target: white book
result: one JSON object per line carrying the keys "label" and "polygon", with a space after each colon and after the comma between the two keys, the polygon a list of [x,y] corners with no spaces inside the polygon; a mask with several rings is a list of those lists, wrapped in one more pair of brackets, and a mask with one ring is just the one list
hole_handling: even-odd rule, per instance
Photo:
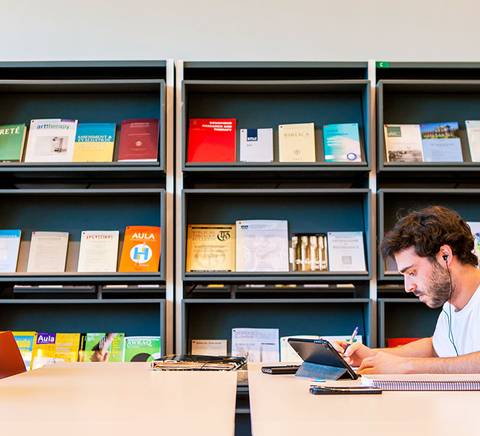
{"label": "white book", "polygon": [[416,162],[423,162],[423,154],[421,130],[419,124],[385,124],[384,127],[385,138],[386,158],[388,163],[397,162],[413,163]]}
{"label": "white book", "polygon": [[234,328],[232,331],[232,356],[242,356],[246,358],[248,362],[270,362],[274,363],[279,361],[279,330],[277,329],[240,328]]}
{"label": "white book", "polygon": [[218,339],[204,339],[206,340],[198,339],[192,339],[192,355],[219,356],[227,356],[227,340]]}
{"label": "white book", "polygon": [[329,271],[366,271],[363,236],[363,232],[328,232],[327,236],[328,240]]}
{"label": "white book", "polygon": [[466,120],[465,122],[467,133],[468,141],[470,152],[472,162],[480,162],[480,120]]}
{"label": "white book", "polygon": [[0,273],[12,273],[16,272],[21,236],[21,230],[0,230]]}
{"label": "white book", "polygon": [[241,220],[236,222],[236,233],[237,237],[236,246],[236,272],[289,272],[288,223],[286,220]]}
{"label": "white book", "polygon": [[31,120],[24,162],[73,162],[74,147],[77,124],[77,120],[49,119],[36,119]]}
{"label": "white book", "polygon": [[273,128],[262,128],[260,129],[240,129],[240,161],[245,162],[273,162]]}
{"label": "white book", "polygon": [[50,232],[36,231],[32,232],[30,248],[27,267],[27,272],[42,273],[48,273],[65,272],[66,261],[68,245],[69,232]]}
{"label": "white book", "polygon": [[473,222],[469,221],[467,223],[470,228],[472,235],[474,239],[474,247],[473,252],[477,257],[480,262],[480,222]]}
{"label": "white book", "polygon": [[117,263],[119,239],[119,231],[82,231],[77,272],[117,272]]}

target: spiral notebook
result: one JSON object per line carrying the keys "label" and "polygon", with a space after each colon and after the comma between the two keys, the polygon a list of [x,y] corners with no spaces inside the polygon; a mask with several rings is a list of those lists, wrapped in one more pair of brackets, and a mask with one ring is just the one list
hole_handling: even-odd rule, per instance
{"label": "spiral notebook", "polygon": [[398,375],[380,375],[362,376],[362,385],[378,388],[383,390],[400,391],[476,391],[480,390],[480,374],[402,374]]}

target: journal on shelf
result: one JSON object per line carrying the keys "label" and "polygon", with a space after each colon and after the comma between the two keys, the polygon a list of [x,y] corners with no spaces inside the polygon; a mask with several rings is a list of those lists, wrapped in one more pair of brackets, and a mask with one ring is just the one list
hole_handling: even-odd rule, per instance
{"label": "journal on shelf", "polygon": [[161,238],[160,227],[154,226],[127,226],[125,232],[123,245],[120,263],[119,272],[158,272],[159,268],[159,264],[161,247]]}
{"label": "journal on shelf", "polygon": [[25,139],[27,129],[24,124],[13,124],[9,125],[0,125],[0,161],[22,161]]}
{"label": "journal on shelf", "polygon": [[296,124],[287,124],[279,125],[279,162],[316,162],[316,156],[315,133],[314,123],[298,123]]}

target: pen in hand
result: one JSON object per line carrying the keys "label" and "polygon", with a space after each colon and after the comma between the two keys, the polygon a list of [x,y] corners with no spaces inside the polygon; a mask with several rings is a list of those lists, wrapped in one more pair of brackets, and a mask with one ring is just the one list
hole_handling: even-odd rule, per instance
{"label": "pen in hand", "polygon": [[344,354],[345,353],[349,346],[353,344],[355,340],[356,336],[358,332],[358,327],[357,325],[352,333],[351,337],[346,346],[344,350]]}

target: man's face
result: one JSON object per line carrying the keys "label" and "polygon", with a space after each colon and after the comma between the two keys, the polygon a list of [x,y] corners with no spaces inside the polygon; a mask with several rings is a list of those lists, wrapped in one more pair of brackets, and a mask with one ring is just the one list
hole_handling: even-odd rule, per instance
{"label": "man's face", "polygon": [[429,258],[416,255],[414,247],[410,247],[395,254],[395,258],[399,272],[404,276],[405,291],[414,293],[421,301],[431,308],[437,308],[443,305],[449,298],[451,289],[450,284],[450,278],[446,268],[439,264],[436,260],[432,262]]}

